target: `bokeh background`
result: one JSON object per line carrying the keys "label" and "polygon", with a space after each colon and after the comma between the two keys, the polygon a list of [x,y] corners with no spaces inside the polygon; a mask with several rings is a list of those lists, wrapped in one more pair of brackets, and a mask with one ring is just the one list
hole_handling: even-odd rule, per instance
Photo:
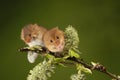
{"label": "bokeh background", "polygon": [[[35,63],[34,64],[30,64],[27,60],[26,55],[26,53],[22,53],[18,51],[18,49],[25,46],[25,45],[21,39],[20,40],[20,36],[21,28],[25,25],[31,23],[36,23],[49,29],[55,27],[55,26],[59,26],[59,28],[63,30],[69,25],[71,25],[75,27],[78,31],[80,39],[80,43],[79,48],[82,53],[81,56],[85,61],[89,62],[93,61],[102,63],[104,65],[108,68],[108,70],[116,74],[120,74],[120,1],[118,0],[23,0],[25,1],[19,0],[14,1],[12,0],[1,0],[0,3],[0,36],[1,34],[0,41],[0,80],[26,80],[26,78],[28,74],[30,69],[31,69],[38,63],[44,59],[39,57]],[[58,66],[55,70],[56,71],[49,80],[70,80],[69,76],[76,72],[75,68],[72,66],[66,67],[62,67]],[[107,76],[99,72],[95,71],[94,71],[92,75],[87,75],[87,80],[109,80],[111,79]]]}

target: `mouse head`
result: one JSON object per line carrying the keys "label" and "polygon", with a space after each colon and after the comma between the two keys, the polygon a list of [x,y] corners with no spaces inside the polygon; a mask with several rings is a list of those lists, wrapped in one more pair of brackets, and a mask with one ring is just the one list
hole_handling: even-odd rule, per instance
{"label": "mouse head", "polygon": [[22,29],[21,34],[21,38],[24,42],[30,46],[33,45],[40,45],[41,43],[42,38],[42,34],[39,34],[43,32],[42,31],[46,31],[44,29],[41,31],[41,28],[36,24],[32,25],[34,24],[30,24],[26,26]]}
{"label": "mouse head", "polygon": [[64,45],[65,44],[64,39],[64,33],[60,30],[58,28],[54,28],[50,30],[45,33],[44,38],[44,43],[46,48],[52,52],[59,52],[63,51]]}

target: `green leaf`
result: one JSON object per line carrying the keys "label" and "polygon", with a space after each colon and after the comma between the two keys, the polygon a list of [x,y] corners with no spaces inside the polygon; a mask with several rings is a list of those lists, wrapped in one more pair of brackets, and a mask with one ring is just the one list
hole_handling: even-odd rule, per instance
{"label": "green leaf", "polygon": [[52,63],[57,64],[64,67],[66,66],[60,62],[64,62],[66,60],[63,58],[56,58],[53,56],[49,54],[46,55],[46,56],[49,60],[50,64],[51,63],[51,59],[52,59]]}
{"label": "green leaf", "polygon": [[67,67],[62,63],[60,62],[65,62],[65,59],[63,58],[54,58],[54,63],[59,65],[63,67]]}
{"label": "green leaf", "polygon": [[98,65],[96,64],[98,63],[92,62],[90,63],[94,66]]}
{"label": "green leaf", "polygon": [[92,74],[92,71],[90,69],[86,68],[82,65],[80,64],[75,65],[77,66],[78,74],[82,74],[80,73],[83,72],[87,73]]}
{"label": "green leaf", "polygon": [[35,49],[42,50],[42,47],[38,45],[32,47]]}
{"label": "green leaf", "polygon": [[65,59],[66,59],[70,57],[70,55],[66,55],[62,58]]}
{"label": "green leaf", "polygon": [[79,54],[72,50],[69,50],[69,55],[72,57],[79,58],[81,56]]}
{"label": "green leaf", "polygon": [[64,64],[60,63],[57,64],[61,66],[63,67],[66,67]]}
{"label": "green leaf", "polygon": [[54,61],[57,63],[65,61],[63,58],[54,58]]}
{"label": "green leaf", "polygon": [[46,54],[46,56],[48,59],[55,58],[55,57],[49,54]]}
{"label": "green leaf", "polygon": [[84,67],[83,70],[86,74],[87,73],[92,74],[92,71],[89,69]]}

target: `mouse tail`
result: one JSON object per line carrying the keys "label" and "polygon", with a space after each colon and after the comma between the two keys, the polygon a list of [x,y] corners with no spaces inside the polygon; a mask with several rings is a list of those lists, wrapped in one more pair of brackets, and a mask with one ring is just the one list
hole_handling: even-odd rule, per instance
{"label": "mouse tail", "polygon": [[34,63],[37,57],[38,57],[38,53],[32,52],[33,51],[28,51],[28,55],[27,56],[28,60],[30,63]]}

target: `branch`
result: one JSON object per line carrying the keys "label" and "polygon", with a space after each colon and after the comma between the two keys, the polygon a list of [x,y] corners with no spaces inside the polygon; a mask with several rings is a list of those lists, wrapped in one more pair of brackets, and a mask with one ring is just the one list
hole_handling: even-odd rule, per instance
{"label": "branch", "polygon": [[73,61],[74,61],[81,64],[85,67],[91,70],[95,70],[103,73],[109,76],[114,79],[119,80],[120,80],[120,78],[114,74],[108,71],[105,67],[106,66],[102,66],[104,65],[98,63],[94,66],[83,61],[84,60],[79,60],[73,57],[70,57],[66,59]]}
{"label": "branch", "polygon": [[[69,57],[65,60],[67,60],[79,63],[85,67],[86,68],[90,69],[91,70],[95,70],[103,73],[107,75],[116,80],[120,80],[120,78],[114,74],[113,74],[106,69],[106,67],[101,64],[97,63],[96,65],[89,64],[85,62],[81,59],[78,59],[74,57]],[[39,54],[48,53],[48,50],[47,52],[46,48],[43,48],[39,49],[35,48],[31,50],[31,49],[24,47],[26,48],[22,48],[18,50],[21,52],[25,52],[32,51],[39,53]],[[55,53],[49,52],[50,55],[53,55],[54,57],[61,58],[64,56],[62,55],[56,55]]]}

